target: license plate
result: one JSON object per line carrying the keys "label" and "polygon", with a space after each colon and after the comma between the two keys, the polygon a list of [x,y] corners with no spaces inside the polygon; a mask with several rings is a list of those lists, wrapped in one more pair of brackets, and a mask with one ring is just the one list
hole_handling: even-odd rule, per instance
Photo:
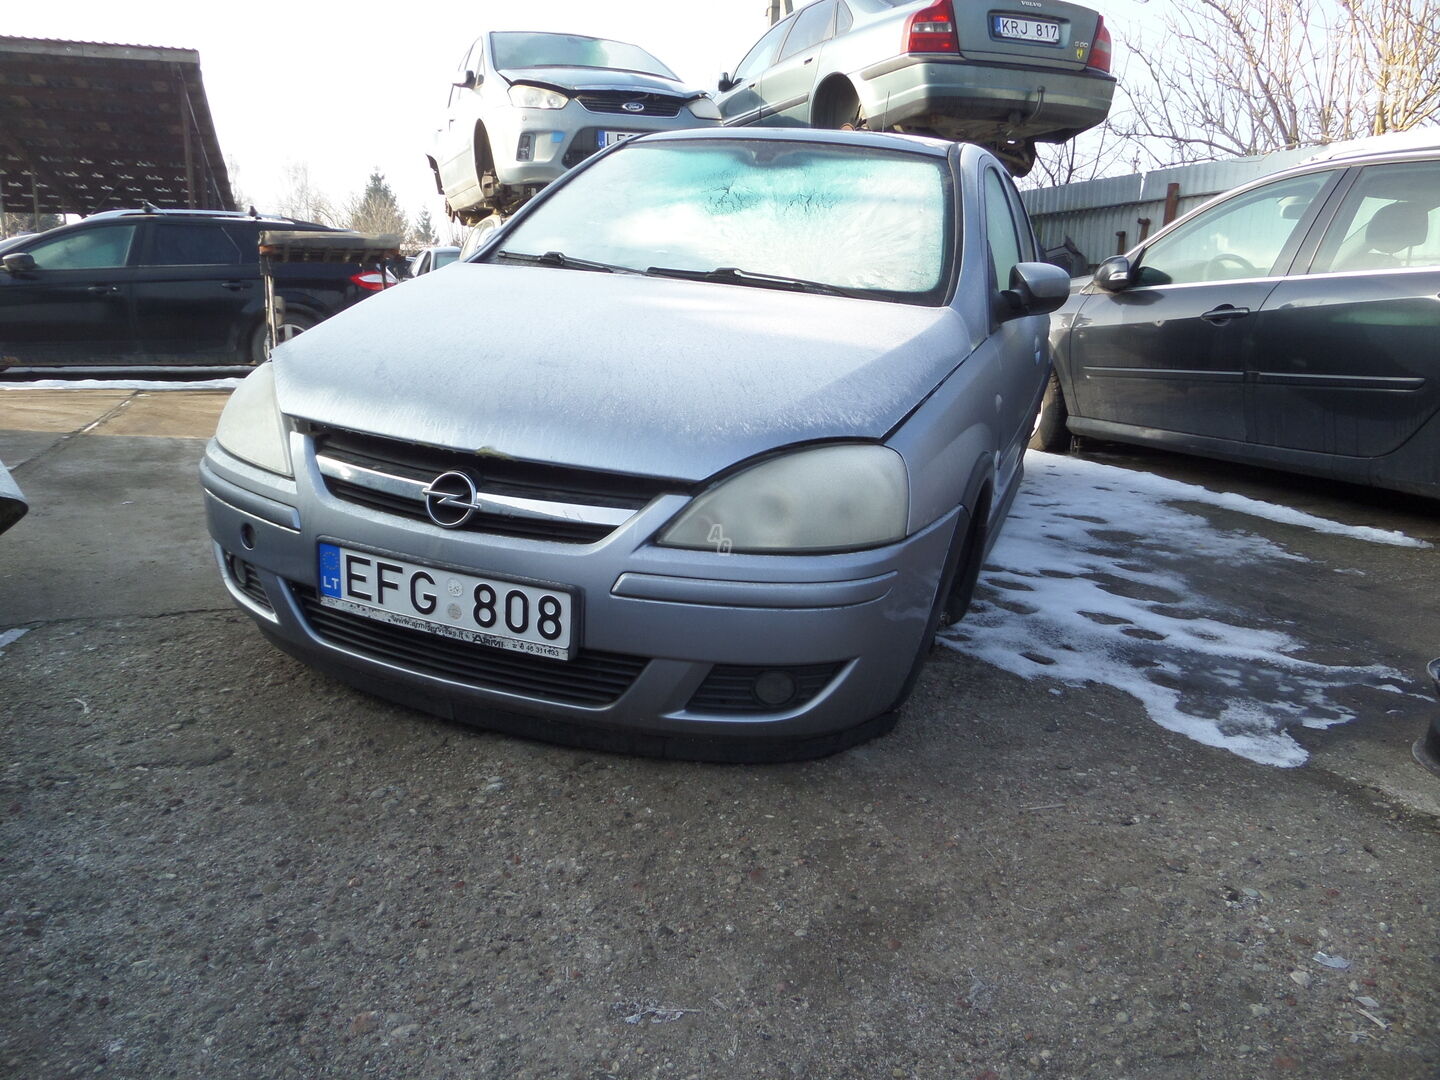
{"label": "license plate", "polygon": [[568,590],[429,567],[399,559],[322,542],[318,546],[320,604],[396,625],[482,645],[566,660],[574,656],[573,635],[574,598]]}
{"label": "license plate", "polygon": [[598,134],[598,144],[601,149],[633,137],[640,133],[636,132],[622,132],[601,130]]}
{"label": "license plate", "polygon": [[1053,22],[1008,16],[992,15],[992,28],[997,37],[1013,40],[1058,44],[1060,40],[1060,24]]}

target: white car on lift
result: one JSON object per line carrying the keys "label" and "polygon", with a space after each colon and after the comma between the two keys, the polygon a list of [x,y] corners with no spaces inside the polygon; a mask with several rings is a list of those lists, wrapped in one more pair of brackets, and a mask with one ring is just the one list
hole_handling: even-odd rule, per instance
{"label": "white car on lift", "polygon": [[451,89],[442,125],[435,135],[429,163],[450,217],[472,225],[487,217],[508,215],[545,185],[594,152],[633,134],[718,125],[721,113],[705,91],[685,85],[667,66],[637,45],[574,34],[531,32],[490,32],[479,37],[464,56]]}

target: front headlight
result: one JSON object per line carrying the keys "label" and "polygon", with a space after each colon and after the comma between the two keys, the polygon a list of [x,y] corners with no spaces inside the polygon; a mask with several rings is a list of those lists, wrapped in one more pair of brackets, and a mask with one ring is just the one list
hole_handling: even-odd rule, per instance
{"label": "front headlight", "polygon": [[693,116],[698,119],[711,120],[719,120],[723,117],[718,107],[714,101],[707,96],[700,96],[688,102],[688,106]]}
{"label": "front headlight", "polygon": [[240,383],[222,412],[216,431],[217,442],[229,453],[261,468],[288,477],[293,476],[286,429],[276,401],[272,363],[267,362],[260,366]]}
{"label": "front headlight", "polygon": [[660,545],[698,550],[770,553],[845,551],[877,546],[904,538],[908,511],[908,477],[903,460],[894,450],[874,444],[840,444],[799,451],[766,461],[724,481],[697,497],[659,538]]}
{"label": "front headlight", "polygon": [[556,91],[532,85],[517,84],[511,86],[508,91],[511,104],[519,108],[552,109],[563,109],[570,100],[567,96]]}

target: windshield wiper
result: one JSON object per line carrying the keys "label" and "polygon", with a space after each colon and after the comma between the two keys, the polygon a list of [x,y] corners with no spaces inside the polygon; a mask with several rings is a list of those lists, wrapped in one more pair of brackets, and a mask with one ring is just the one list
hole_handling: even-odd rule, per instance
{"label": "windshield wiper", "polygon": [[647,275],[743,285],[754,287],[787,290],[850,297],[865,297],[868,293],[810,280],[779,275],[752,272],[734,267],[719,267],[707,271],[651,266],[646,271]]}
{"label": "windshield wiper", "polygon": [[635,268],[620,265],[575,258],[553,250],[540,255],[503,250],[496,253],[493,258],[532,265],[601,272],[639,273]]}

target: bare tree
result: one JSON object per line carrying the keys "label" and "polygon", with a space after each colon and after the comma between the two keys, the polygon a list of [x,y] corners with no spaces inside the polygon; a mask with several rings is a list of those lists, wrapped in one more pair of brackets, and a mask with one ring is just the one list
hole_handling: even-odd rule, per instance
{"label": "bare tree", "polygon": [[1134,142],[1123,137],[1114,121],[1107,122],[1065,142],[1056,144],[1038,143],[1036,162],[1031,172],[1016,182],[1023,189],[1057,186],[1109,176],[1134,173],[1141,168],[1142,152]]}
{"label": "bare tree", "polygon": [[1407,130],[1435,118],[1440,109],[1440,16],[1431,0],[1336,0],[1361,42],[1358,68],[1363,76],[1372,135]]}
{"label": "bare tree", "polygon": [[277,202],[278,213],[284,216],[331,226],[341,225],[343,216],[328,197],[316,187],[310,177],[308,164],[292,162],[285,169],[285,186]]}
{"label": "bare tree", "polygon": [[1137,42],[1126,78],[1129,112],[1110,126],[1120,135],[1135,138],[1150,164],[1158,166],[1315,145],[1412,127],[1433,118],[1440,101],[1440,29],[1430,0],[1175,0],[1166,8],[1163,46],[1149,51]]}

